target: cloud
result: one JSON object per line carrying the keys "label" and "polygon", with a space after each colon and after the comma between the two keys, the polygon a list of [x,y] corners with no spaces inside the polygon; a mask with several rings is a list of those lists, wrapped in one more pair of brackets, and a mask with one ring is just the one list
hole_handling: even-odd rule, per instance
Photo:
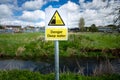
{"label": "cloud", "polygon": [[[114,8],[114,7],[118,5],[118,2],[115,2],[112,0],[108,2],[108,0],[104,1],[100,0],[94,0],[91,2],[89,2],[85,3],[84,0],[79,0],[80,6],[80,10],[83,12],[80,12],[81,18],[82,16],[85,20],[86,27],[87,26],[91,26],[89,25],[96,24],[97,26],[102,25],[114,24],[113,23],[113,15],[114,17],[113,13],[111,16],[110,13],[113,12]],[[107,7],[108,5],[109,2],[109,7]]]}
{"label": "cloud", "polygon": [[3,4],[1,5],[0,6],[0,18],[10,18],[13,14],[13,13],[9,6],[8,6],[4,4]]}
{"label": "cloud", "polygon": [[72,11],[70,12],[75,11],[79,10],[79,5],[76,4],[76,3],[69,1],[68,2],[60,7],[61,8],[68,10],[69,12]]}
{"label": "cloud", "polygon": [[108,2],[108,0],[105,1],[101,0],[94,0],[91,2],[84,3],[84,0],[79,0],[80,6],[85,9],[96,9],[105,8],[103,7],[107,6]]}
{"label": "cloud", "polygon": [[86,0],[79,0],[79,3],[82,3]]}
{"label": "cloud", "polygon": [[59,2],[59,0],[33,0],[31,1],[26,1],[22,6],[23,9],[28,10],[36,10],[41,9],[42,6],[47,3],[50,2],[54,1]]}
{"label": "cloud", "polygon": [[23,12],[22,16],[18,17],[22,20],[27,21],[33,22],[32,21],[34,22],[42,20],[46,19],[45,18],[45,13],[43,11],[39,10],[34,10],[36,11],[23,11]]}
{"label": "cloud", "polygon": [[59,0],[48,0],[50,1],[54,1],[59,2]]}
{"label": "cloud", "polygon": [[[68,1],[68,2],[60,6],[60,9],[67,11],[68,15],[68,27],[78,27],[79,20],[82,16],[85,20],[85,25],[88,26],[93,25],[91,24],[96,24],[97,26],[101,25],[105,25],[112,24],[113,22],[114,15],[113,14],[109,15],[112,11],[113,12],[115,7],[120,4],[119,3],[119,0],[118,1],[118,2],[114,2],[113,0],[110,0],[110,2],[107,0],[103,2],[103,0],[93,0],[90,2],[85,2],[85,0],[78,0],[80,4],[78,4],[69,0]],[[29,25],[38,25],[42,26],[45,25],[44,19],[45,21],[45,15],[44,11],[40,10],[41,9],[43,5],[52,1],[56,1],[59,2],[59,0],[27,0],[24,4],[23,2],[22,7],[18,7],[17,0],[0,0],[0,22],[3,23],[7,24],[12,24]],[[21,12],[20,13],[23,12],[22,15],[18,14],[16,17],[17,11]],[[53,8],[54,7],[50,6],[45,9]],[[108,4],[109,3],[109,7],[106,7]]]}
{"label": "cloud", "polygon": [[13,0],[0,0],[0,3],[6,3],[13,2]]}
{"label": "cloud", "polygon": [[44,27],[45,26],[45,22],[44,21],[38,22],[34,23],[36,22],[30,22],[19,20],[5,20],[3,18],[0,24],[7,25],[22,25],[20,26],[25,27],[29,25],[31,26],[38,27]]}
{"label": "cloud", "polygon": [[98,12],[95,10],[87,9],[83,12],[79,14],[81,14],[81,18],[82,16],[85,20],[85,24],[88,26],[92,25],[93,24],[97,24],[98,26],[98,22],[99,20],[101,24],[101,20],[99,19],[102,19],[98,16],[100,16]]}
{"label": "cloud", "polygon": [[6,25],[21,25],[22,21],[16,20],[10,20],[2,19],[1,24]]}
{"label": "cloud", "polygon": [[23,9],[28,10],[36,10],[41,8],[46,2],[47,1],[41,0],[35,0],[31,1],[27,1],[22,5]]}
{"label": "cloud", "polygon": [[113,11],[113,7],[117,5],[118,2],[114,3],[116,2],[110,1],[109,4],[110,6],[106,8],[107,4],[108,6],[108,2],[107,0],[103,2],[102,0],[94,0],[91,2],[86,2],[88,3],[83,2],[86,0],[79,0],[80,5],[77,4],[73,2],[69,1],[65,4],[60,7],[61,8],[67,10],[68,14],[68,27],[78,27],[79,21],[80,18],[83,17],[85,21],[85,26],[91,26],[92,24],[96,24],[97,26],[104,25],[112,24],[113,22],[113,16],[115,15],[108,15]]}
{"label": "cloud", "polygon": [[42,22],[34,23],[36,24],[34,25],[40,27],[38,26],[43,27],[45,26],[45,22],[44,21],[40,21]]}
{"label": "cloud", "polygon": [[14,5],[15,7],[13,8],[17,7],[17,0],[0,0],[0,4],[3,4],[8,6],[9,5]]}
{"label": "cloud", "polygon": [[80,15],[79,11],[80,7],[79,5],[73,2],[69,1],[68,2],[60,7],[60,9],[66,10],[68,13],[68,18],[67,23],[68,21],[68,27],[77,27],[78,25]]}

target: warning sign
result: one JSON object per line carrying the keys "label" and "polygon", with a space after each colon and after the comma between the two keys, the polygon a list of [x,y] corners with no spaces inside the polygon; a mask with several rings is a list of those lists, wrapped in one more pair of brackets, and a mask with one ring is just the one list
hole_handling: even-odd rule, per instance
{"label": "warning sign", "polygon": [[67,11],[66,11],[62,9],[46,9],[45,14],[46,12],[45,26],[46,24],[45,29],[45,40],[48,40],[52,41],[57,40],[67,40],[68,39],[68,35],[67,20]]}
{"label": "warning sign", "polygon": [[47,28],[46,31],[45,39],[48,40],[67,40],[67,31],[68,33],[67,28]]}
{"label": "warning sign", "polygon": [[48,26],[65,26],[65,25],[60,15],[57,10],[56,10],[49,23]]}

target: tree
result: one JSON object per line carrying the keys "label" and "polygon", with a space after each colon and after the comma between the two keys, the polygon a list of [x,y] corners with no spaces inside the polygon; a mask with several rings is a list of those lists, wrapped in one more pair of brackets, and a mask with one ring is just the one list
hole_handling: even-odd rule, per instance
{"label": "tree", "polygon": [[114,13],[113,11],[114,16],[114,20],[113,20],[115,24],[119,26],[120,28],[120,6],[118,7],[116,7]]}
{"label": "tree", "polygon": [[4,29],[3,28],[0,24],[0,29]]}
{"label": "tree", "polygon": [[85,23],[84,18],[81,17],[79,21],[79,25],[80,31],[84,31],[84,27]]}
{"label": "tree", "polygon": [[112,29],[113,31],[117,29],[117,26],[112,24],[105,26],[108,27]]}
{"label": "tree", "polygon": [[98,30],[98,29],[95,24],[92,24],[90,27],[90,31],[93,32],[97,32]]}
{"label": "tree", "polygon": [[[115,4],[113,8],[112,6],[113,10],[110,14],[106,14],[109,15],[114,15],[113,23],[119,27],[120,27],[120,4],[119,6],[120,0],[113,0],[114,3],[113,4]],[[107,5],[104,7],[108,8],[111,7],[112,3],[111,5],[110,2],[110,0],[102,0],[103,2],[107,1]]]}

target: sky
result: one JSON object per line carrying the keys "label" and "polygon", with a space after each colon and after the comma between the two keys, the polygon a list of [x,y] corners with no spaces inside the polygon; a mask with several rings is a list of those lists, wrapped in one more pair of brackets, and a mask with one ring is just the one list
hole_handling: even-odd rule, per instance
{"label": "sky", "polygon": [[[113,24],[113,21],[114,15],[108,15],[115,10],[113,9],[118,5],[120,5],[120,0],[86,0],[0,0],[0,24],[5,25],[22,25],[23,27],[29,25],[34,26],[38,26],[42,27],[45,26],[45,10],[49,9],[58,8],[62,9],[66,11],[67,11],[68,15],[68,26],[69,28],[78,27],[78,24],[81,17],[83,17],[85,21],[85,26],[89,26],[93,24],[96,24],[94,25],[99,26]],[[109,3],[109,7],[105,7],[108,6],[108,2]]]}

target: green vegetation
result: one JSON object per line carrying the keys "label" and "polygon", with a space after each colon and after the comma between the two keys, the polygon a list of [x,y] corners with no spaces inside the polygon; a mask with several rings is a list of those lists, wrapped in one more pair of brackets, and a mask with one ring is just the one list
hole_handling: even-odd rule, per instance
{"label": "green vegetation", "polygon": [[97,32],[98,30],[98,29],[95,24],[93,24],[89,27],[89,31],[93,32]]}
{"label": "green vegetation", "polygon": [[[11,71],[0,71],[0,80],[54,80],[55,75],[53,73],[49,74],[44,74],[46,75],[41,74],[38,72],[34,72],[23,70],[25,71],[13,70]],[[67,73],[61,73],[60,76],[60,80],[119,80],[120,79],[120,75],[118,74],[105,75],[97,76],[84,76],[79,74]]]}
{"label": "green vegetation", "polygon": [[[70,33],[69,36],[68,41],[60,41],[60,56],[71,56],[75,55],[75,56],[92,57],[97,57],[102,56],[113,57],[115,53],[116,56],[117,51],[119,54],[120,44],[120,34],[116,33],[117,34],[100,33]],[[4,56],[15,57],[31,58],[35,58],[43,56],[53,56],[54,54],[54,42],[52,41],[45,41],[44,38],[44,33],[17,33],[15,34],[0,34],[0,57]]]}

